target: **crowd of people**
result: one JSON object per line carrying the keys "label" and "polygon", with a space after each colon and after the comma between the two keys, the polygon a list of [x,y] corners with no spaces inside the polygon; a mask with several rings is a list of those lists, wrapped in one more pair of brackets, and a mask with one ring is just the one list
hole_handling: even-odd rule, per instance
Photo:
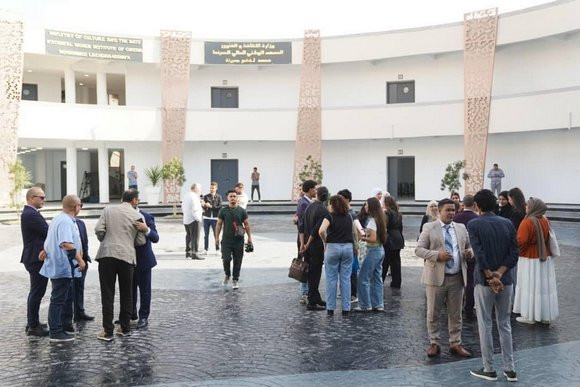
{"label": "crowd of people", "polygon": [[[545,215],[547,208],[541,199],[531,197],[527,202],[520,188],[500,192],[497,198],[492,191],[485,189],[461,199],[456,191],[448,198],[429,202],[422,220],[415,255],[425,261],[421,282],[425,285],[427,305],[426,325],[429,337],[428,357],[437,357],[441,351],[439,322],[442,311],[447,310],[450,352],[463,357],[471,357],[471,353],[461,344],[462,319],[477,319],[484,368],[471,371],[471,375],[488,380],[498,380],[493,361],[492,314],[495,310],[504,364],[504,375],[508,381],[518,381],[514,366],[510,316],[519,313],[516,322],[528,324],[540,323],[548,324],[558,317],[558,298],[551,247],[556,242],[549,239],[553,232]],[[383,285],[390,269],[391,287],[401,289],[401,252],[404,247],[402,214],[394,197],[376,188],[357,214],[351,207],[352,194],[346,188],[331,196],[327,188],[309,179],[302,184],[302,192],[294,218],[298,231],[297,241],[298,257],[308,263],[307,281],[300,284],[300,301],[310,311],[325,311],[332,317],[338,308],[346,318],[353,312],[383,312],[385,308]],[[323,266],[326,278],[325,297],[320,296],[319,285]],[[337,306],[337,287],[340,291],[340,306]]]}

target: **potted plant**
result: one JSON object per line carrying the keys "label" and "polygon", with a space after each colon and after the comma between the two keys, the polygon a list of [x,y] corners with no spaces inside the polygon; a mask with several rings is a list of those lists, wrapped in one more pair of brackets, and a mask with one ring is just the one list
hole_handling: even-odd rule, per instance
{"label": "potted plant", "polygon": [[186,179],[184,170],[182,160],[175,156],[173,159],[163,165],[162,170],[162,175],[164,182],[165,193],[164,198],[164,203],[168,203],[173,204],[173,216],[177,216],[177,205],[180,201],[180,194],[181,188]]}
{"label": "potted plant", "polygon": [[145,169],[144,172],[145,176],[148,178],[152,185],[153,186],[145,186],[145,198],[148,204],[153,205],[160,203],[161,193],[161,185],[159,184],[163,178],[162,173],[162,168],[157,165],[150,168]]}
{"label": "potted plant", "polygon": [[26,192],[31,185],[31,173],[26,169],[21,160],[18,159],[9,165],[9,174],[11,175],[11,179],[13,183],[10,193],[11,203],[11,207],[18,208],[25,203]]}

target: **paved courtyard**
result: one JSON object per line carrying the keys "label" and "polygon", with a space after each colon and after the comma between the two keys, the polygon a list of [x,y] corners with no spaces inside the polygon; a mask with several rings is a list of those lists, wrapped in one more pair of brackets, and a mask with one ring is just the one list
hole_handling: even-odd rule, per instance
{"label": "paved courtyard", "polygon": [[[464,321],[463,343],[474,355],[474,359],[464,360],[449,354],[444,333],[442,355],[432,360],[425,355],[428,344],[425,322],[425,295],[420,279],[422,261],[412,255],[420,217],[409,216],[405,220],[405,235],[409,248],[404,252],[403,285],[400,292],[385,288],[386,313],[327,317],[326,312],[310,312],[298,303],[297,283],[287,277],[287,268],[295,250],[295,231],[288,216],[263,216],[251,217],[255,231],[255,252],[244,257],[239,291],[221,286],[222,275],[220,257],[210,254],[205,261],[184,260],[184,232],[179,220],[157,219],[161,240],[155,247],[159,263],[153,273],[153,301],[149,328],[109,343],[98,341],[95,335],[101,328],[99,283],[96,263],[90,266],[86,286],[86,310],[97,317],[95,321],[77,325],[77,339],[74,344],[51,345],[46,338],[28,338],[24,333],[28,276],[19,261],[21,246],[19,225],[0,225],[0,293],[4,295],[1,305],[0,335],[4,338],[0,355],[0,385],[169,385],[280,386],[323,385],[343,386],[362,385],[479,385],[479,381],[469,376],[469,369],[481,367],[476,321]],[[556,263],[561,317],[551,325],[524,326],[512,321],[517,372],[522,385],[580,386],[580,288],[578,260],[580,253],[580,224],[554,222],[554,226],[561,242],[563,253]],[[41,308],[41,320],[46,321],[50,286]],[[93,255],[99,245],[91,235],[90,248]],[[87,220],[88,230],[93,229],[96,220]],[[446,333],[446,319],[442,319],[442,331]],[[500,344],[494,329],[496,348]]]}

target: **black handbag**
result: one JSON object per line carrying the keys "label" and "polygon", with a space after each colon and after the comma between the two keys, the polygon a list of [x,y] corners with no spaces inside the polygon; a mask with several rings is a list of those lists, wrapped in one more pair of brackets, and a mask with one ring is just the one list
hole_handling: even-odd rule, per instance
{"label": "black handbag", "polygon": [[309,267],[308,263],[303,260],[299,258],[294,258],[289,269],[288,277],[296,280],[303,283],[307,282],[308,276],[308,267]]}

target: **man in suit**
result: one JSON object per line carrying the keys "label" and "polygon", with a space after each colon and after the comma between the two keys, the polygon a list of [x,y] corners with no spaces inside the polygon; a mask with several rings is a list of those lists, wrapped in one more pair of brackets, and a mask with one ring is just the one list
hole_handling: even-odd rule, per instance
{"label": "man in suit", "polygon": [[[152,247],[152,243],[158,243],[159,237],[153,216],[145,211],[136,208],[144,218],[146,222],[138,225],[138,230],[145,233],[146,239],[145,245],[136,247],[136,253],[137,263],[134,272],[132,293],[133,305],[132,320],[139,318],[137,328],[141,329],[148,326],[148,318],[150,313],[151,293],[151,269],[157,265],[156,259]],[[138,312],[137,310],[137,292],[138,288],[140,303]]]}
{"label": "man in suit", "polygon": [[130,318],[132,314],[132,285],[134,268],[136,264],[136,246],[143,246],[146,242],[145,232],[140,231],[141,225],[144,221],[143,216],[134,208],[139,204],[138,191],[131,189],[124,192],[122,196],[122,204],[105,208],[95,227],[96,238],[101,242],[95,259],[99,262],[99,275],[103,316],[103,330],[97,336],[99,340],[110,341],[114,339],[113,309],[115,290],[115,284],[118,276],[120,299],[120,326],[115,331],[116,335],[124,336],[130,334]]}
{"label": "man in suit", "polygon": [[465,285],[467,276],[467,265],[466,260],[472,258],[472,252],[466,229],[464,225],[453,222],[453,217],[455,213],[455,203],[450,199],[443,199],[438,203],[439,219],[424,225],[414,254],[424,259],[424,268],[421,282],[426,285],[427,307],[427,326],[429,335],[430,345],[427,353],[430,358],[436,356],[441,352],[439,322],[440,312],[444,305],[447,304],[450,352],[465,357],[472,356],[461,344],[461,338],[462,320],[461,313],[463,298],[463,289]]}
{"label": "man in suit", "polygon": [[[474,277],[475,259],[467,260],[467,277],[465,289],[465,293],[464,314],[466,318],[470,319],[474,318]],[[463,202],[464,210],[454,216],[453,222],[460,223],[467,227],[468,222],[478,217],[478,216],[474,208],[474,196],[469,194],[464,196]]]}
{"label": "man in suit", "polygon": [[[77,227],[78,227],[83,253],[83,259],[85,263],[85,270],[81,271],[82,276],[74,278],[74,322],[86,321],[90,321],[94,320],[94,316],[86,315],[84,307],[84,286],[89,264],[91,261],[88,248],[88,237],[85,223],[77,217],[75,217]],[[80,208],[82,208],[82,204],[81,202]]]}
{"label": "man in suit", "polygon": [[516,231],[511,221],[494,214],[496,199],[494,195],[490,190],[485,189],[478,192],[474,198],[476,207],[481,213],[480,217],[469,222],[468,229],[475,256],[475,295],[480,343],[483,362],[483,368],[470,371],[473,376],[492,381],[497,380],[497,374],[494,368],[493,356],[494,352],[492,333],[492,314],[494,310],[496,316],[504,367],[504,375],[508,381],[515,382],[517,378],[514,366],[513,349],[510,318],[512,304],[513,282],[511,269],[516,265],[519,255],[519,251],[516,238]]}
{"label": "man in suit", "polygon": [[44,244],[48,230],[48,225],[44,217],[40,214],[39,209],[43,207],[45,200],[45,195],[43,190],[38,187],[32,187],[27,191],[26,198],[27,203],[22,210],[21,219],[21,229],[23,244],[23,248],[21,260],[29,274],[30,280],[30,289],[27,302],[27,320],[26,333],[30,336],[48,336],[47,324],[41,324],[39,320],[39,310],[42,299],[46,291],[48,280],[47,278],[39,274],[46,256],[44,250]]}

